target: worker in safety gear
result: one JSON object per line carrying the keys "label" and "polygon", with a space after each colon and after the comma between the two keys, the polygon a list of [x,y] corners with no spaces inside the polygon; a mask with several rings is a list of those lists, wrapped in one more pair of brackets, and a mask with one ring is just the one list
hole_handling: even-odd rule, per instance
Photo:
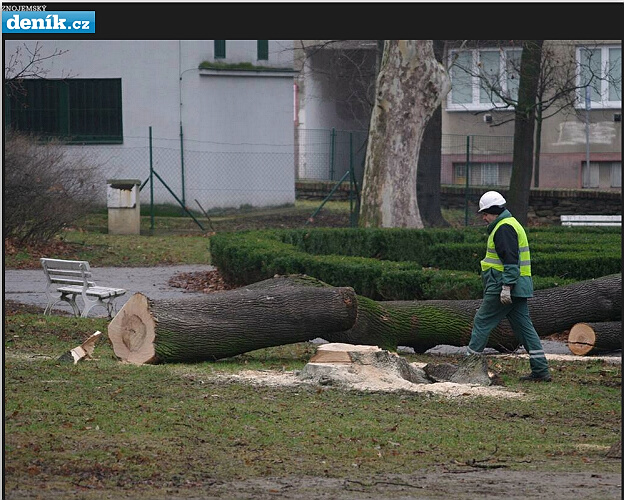
{"label": "worker in safety gear", "polygon": [[484,292],[482,303],[475,316],[471,336],[466,355],[481,355],[486,345],[491,332],[503,318],[507,318],[516,337],[529,354],[531,373],[520,378],[525,381],[546,382],[551,381],[548,364],[542,344],[530,318],[527,299],[533,295],[533,286],[529,245],[524,228],[504,206],[507,200],[497,191],[488,191],[480,198],[478,211],[487,223],[488,238],[485,258],[481,262],[481,267]]}

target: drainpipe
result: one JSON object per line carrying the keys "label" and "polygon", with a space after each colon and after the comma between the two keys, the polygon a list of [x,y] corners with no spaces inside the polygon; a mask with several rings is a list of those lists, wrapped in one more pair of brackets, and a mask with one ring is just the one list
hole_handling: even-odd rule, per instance
{"label": "drainpipe", "polygon": [[185,199],[185,191],[184,168],[184,153],[183,136],[182,113],[182,78],[183,72],[181,71],[182,61],[182,53],[181,40],[179,40],[179,116],[180,138],[180,146],[181,168],[181,176],[182,198],[182,202],[184,206],[186,206]]}
{"label": "drainpipe", "polygon": [[[588,84],[585,90],[585,107],[586,111],[585,122],[586,148],[586,168],[588,184],[588,187],[591,187],[591,179],[590,156],[590,120],[591,98],[591,92],[590,87]],[[581,188],[583,187],[581,183]]]}
{"label": "drainpipe", "polygon": [[183,105],[182,94],[182,82],[184,73],[191,71],[200,69],[198,68],[190,68],[183,71],[181,70],[182,66],[182,53],[181,40],[179,40],[179,125],[181,168],[181,181],[182,193],[181,199],[184,206],[186,208],[185,195],[185,174],[184,155],[183,132],[183,128],[182,109]]}

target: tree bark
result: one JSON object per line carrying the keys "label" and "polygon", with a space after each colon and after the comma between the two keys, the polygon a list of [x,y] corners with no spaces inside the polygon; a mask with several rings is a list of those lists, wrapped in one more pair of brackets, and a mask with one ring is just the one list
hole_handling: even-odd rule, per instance
{"label": "tree bark", "polygon": [[622,349],[622,326],[621,321],[615,321],[613,322],[583,323],[576,323],[570,330],[568,338],[568,347],[573,354],[580,355],[589,355],[618,350]]}
{"label": "tree bark", "polygon": [[[473,319],[481,300],[375,301],[355,294],[351,288],[335,288],[308,276],[282,276],[259,282],[240,289],[210,294],[196,299],[155,301],[136,293],[124,306],[110,323],[108,333],[116,355],[122,360],[138,364],[163,362],[215,360],[261,348],[312,340],[320,337],[330,342],[377,346],[394,352],[400,346],[412,347],[418,353],[439,345],[466,346],[470,338]],[[537,291],[528,302],[533,323],[540,337],[563,331],[582,321],[600,322],[621,320],[621,273],[556,288]],[[519,345],[506,319],[491,333],[488,346],[503,352],[515,350]]]}
{"label": "tree bark", "polygon": [[139,292],[130,298],[108,326],[108,335],[115,353],[121,360],[136,364],[168,362],[186,362],[215,360],[262,348],[311,340],[329,331],[349,329],[354,323],[357,311],[357,297],[352,288],[306,286],[304,280],[288,280],[277,278],[242,288],[185,300],[151,300]]}
{"label": "tree bark", "polygon": [[[424,227],[449,227],[450,225],[443,217],[441,211],[441,178],[442,146],[442,107],[440,103],[426,124],[418,157],[417,174],[417,202]],[[444,40],[433,40],[433,49],[436,60],[442,64],[444,53]]]}
{"label": "tree bark", "polygon": [[518,92],[518,100],[515,111],[513,164],[507,201],[507,206],[513,215],[522,225],[526,225],[528,214],[530,190],[533,166],[536,103],[540,72],[543,40],[524,40],[522,46],[522,51],[520,67],[520,82]]}
{"label": "tree bark", "polygon": [[432,40],[385,40],[381,70],[377,80],[375,104],[372,112],[367,149],[359,225],[363,227],[407,227],[422,228],[423,224],[417,200],[417,167],[422,137],[427,123],[449,88],[449,79],[443,67],[434,57]]}
{"label": "tree bark", "polygon": [[[411,347],[417,352],[423,352],[437,345],[465,346],[469,344],[474,316],[482,300],[447,300],[375,302],[365,297],[358,296],[358,317],[352,329],[342,332],[335,332],[323,338],[331,342],[377,345],[388,350],[396,350],[397,345]],[[621,274],[571,284],[566,286],[536,291],[528,301],[529,309],[533,325],[541,338],[566,330],[581,321],[603,321],[621,319]],[[492,331],[487,346],[503,352],[515,350],[519,345],[506,318]]]}

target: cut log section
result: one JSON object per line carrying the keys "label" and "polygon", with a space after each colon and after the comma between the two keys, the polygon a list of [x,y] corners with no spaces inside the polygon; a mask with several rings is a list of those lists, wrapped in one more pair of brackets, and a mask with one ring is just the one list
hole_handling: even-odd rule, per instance
{"label": "cut log section", "polygon": [[354,324],[357,312],[357,298],[352,288],[301,286],[297,281],[274,278],[250,287],[210,294],[205,296],[183,300],[151,300],[139,292],[132,296],[109,324],[108,335],[115,353],[121,360],[135,364],[170,362],[212,361],[263,348],[312,340],[328,332],[347,330]]}
{"label": "cut log section", "polygon": [[[408,346],[420,353],[438,345],[464,346],[469,344],[474,317],[482,301],[478,300],[379,301],[358,296],[358,316],[355,325],[348,331],[334,332],[322,337],[328,342],[374,345],[390,350],[396,350],[397,346]],[[544,337],[571,328],[575,323],[586,321],[595,322],[621,320],[621,274],[616,274],[563,286],[536,291],[533,297],[528,300],[531,319],[539,336]],[[503,319],[491,332],[487,346],[502,352],[512,352],[520,345],[507,319]]]}
{"label": "cut log section", "polygon": [[568,347],[573,354],[581,356],[619,350],[622,348],[622,328],[621,321],[615,321],[611,322],[583,323],[576,323],[570,330],[568,337]]}

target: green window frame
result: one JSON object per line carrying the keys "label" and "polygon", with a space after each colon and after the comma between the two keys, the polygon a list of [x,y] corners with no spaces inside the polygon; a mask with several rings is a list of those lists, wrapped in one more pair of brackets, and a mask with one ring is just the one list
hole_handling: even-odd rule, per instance
{"label": "green window frame", "polygon": [[70,143],[123,143],[121,79],[70,79],[66,80],[24,79],[16,86],[5,83],[5,123],[15,130],[30,133],[49,138],[58,138]]}
{"label": "green window frame", "polygon": [[226,40],[214,40],[214,58],[217,59],[222,59],[226,58]]}
{"label": "green window frame", "polygon": [[257,59],[260,60],[268,60],[269,58],[269,40],[257,40]]}

